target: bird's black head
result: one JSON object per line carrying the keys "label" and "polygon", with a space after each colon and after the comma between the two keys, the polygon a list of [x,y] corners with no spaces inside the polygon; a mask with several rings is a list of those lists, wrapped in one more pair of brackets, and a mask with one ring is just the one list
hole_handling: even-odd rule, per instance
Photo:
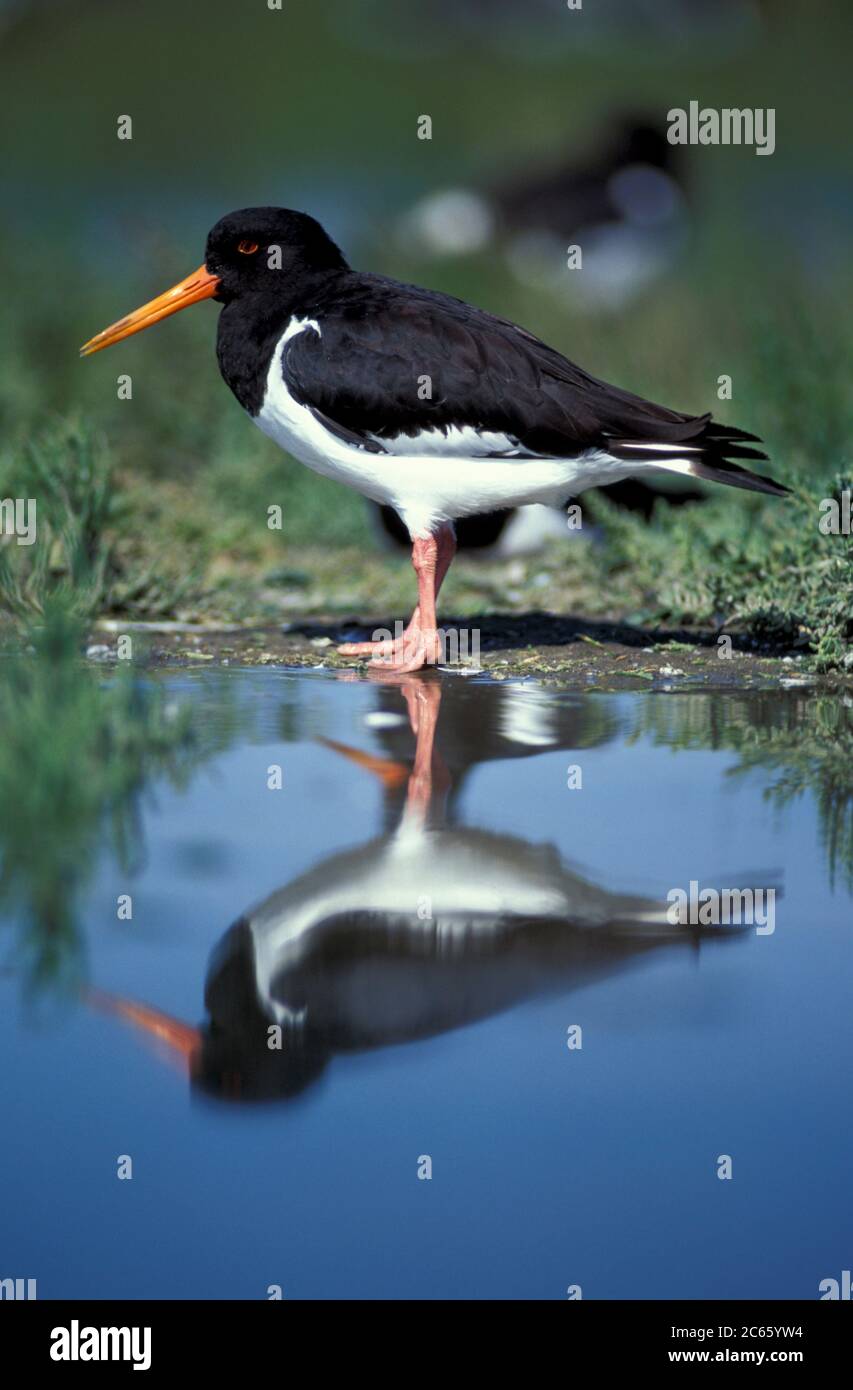
{"label": "bird's black head", "polygon": [[276,207],[257,207],[235,211],[219,220],[208,235],[205,254],[205,269],[219,281],[214,297],[225,303],[257,290],[273,294],[283,286],[290,288],[299,280],[316,273],[346,268],[347,263],[339,249],[316,220],[304,213]]}
{"label": "bird's black head", "polygon": [[305,214],[283,208],[263,207],[239,210],[221,218],[208,235],[204,264],[182,281],[96,335],[80,349],[85,356],[120,341],[192,304],[211,297],[226,304],[259,292],[274,305],[281,300],[298,298],[300,288],[317,276],[348,268],[343,255],[316,220]]}

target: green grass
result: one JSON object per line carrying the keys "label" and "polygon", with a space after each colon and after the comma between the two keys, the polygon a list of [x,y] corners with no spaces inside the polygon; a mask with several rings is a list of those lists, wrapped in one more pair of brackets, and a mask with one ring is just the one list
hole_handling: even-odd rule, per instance
{"label": "green grass", "polygon": [[638,704],[633,738],[650,737],[657,746],[675,750],[700,749],[730,749],[737,756],[727,775],[734,779],[752,775],[762,783],[764,799],[781,814],[800,798],[810,793],[816,806],[820,839],[831,887],[853,891],[853,710],[838,698],[809,694],[790,697],[770,690],[761,694],[714,696],[687,695],[672,699],[651,698]]}
{"label": "green grass", "polygon": [[71,422],[58,421],[37,436],[5,449],[0,460],[0,496],[36,500],[36,543],[21,547],[8,535],[0,543],[0,594],[9,614],[24,622],[35,614],[41,614],[51,594],[63,600],[71,610],[88,616],[100,610],[107,598],[111,558],[110,525],[119,519],[120,501],[112,483],[111,470],[104,450],[92,432]]}
{"label": "green grass", "polygon": [[[691,41],[611,27],[575,47],[569,19],[553,52],[546,32],[524,22],[524,43],[499,42],[500,28],[431,31],[388,0],[370,6],[384,39],[374,46],[340,3],[290,13],[283,57],[280,22],[262,7],[251,18],[216,0],[201,38],[192,15],[168,13],[174,53],[190,41],[199,62],[151,87],[150,66],[163,0],[143,24],[119,7],[97,17],[29,15],[16,26],[8,96],[20,104],[37,83],[45,98],[15,130],[9,153],[17,220],[0,227],[0,258],[7,269],[0,332],[0,410],[6,443],[0,458],[0,496],[38,497],[40,540],[28,551],[0,537],[0,621],[32,615],[58,590],[90,616],[276,621],[303,613],[404,612],[413,592],[407,563],[376,551],[367,506],[356,494],[310,474],[253,429],[217,374],[214,351],[216,308],[206,304],[81,363],[77,344],[198,265],[203,233],[216,211],[254,201],[290,201],[361,226],[354,262],[458,294],[529,327],[597,375],[684,410],[709,411],[766,439],[773,473],[796,491],[785,504],[710,485],[701,508],[659,508],[650,527],[587,493],[583,509],[604,536],[601,545],[566,544],[513,569],[457,561],[442,599],[446,612],[535,607],[661,623],[731,629],[781,650],[793,645],[820,671],[850,668],[853,603],[852,538],[819,535],[818,503],[849,485],[853,470],[853,345],[844,215],[845,127],[837,118],[849,82],[844,47],[846,9],[839,3],[794,0],[740,45],[721,33]],[[615,312],[582,313],[573,296],[531,290],[515,280],[500,252],[430,264],[392,235],[391,219],[414,195],[438,186],[509,177],[572,148],[585,158],[605,122],[627,104],[662,114],[677,100],[740,105],[778,104],[780,141],[772,160],[724,148],[689,151],[693,235],[679,264],[635,302]],[[231,68],[233,104],[222,107],[215,75],[236,41],[243,60]],[[114,140],[114,113],[131,101],[137,114],[133,143]],[[419,110],[435,114],[435,140],[417,142],[413,125]],[[331,100],[317,101],[317,54],[321,53]],[[720,374],[733,378],[733,400],[716,399]],[[118,399],[117,377],[132,376],[132,400]],[[284,511],[281,533],[265,525],[272,505]],[[806,95],[803,70],[822,74]]]}
{"label": "green grass", "polygon": [[[510,565],[459,558],[442,593],[443,611],[467,615],[532,608],[734,633],[779,651],[795,649],[819,672],[853,667],[853,538],[819,534],[819,502],[853,483],[853,331],[845,223],[839,218],[832,260],[832,211],[844,198],[847,14],[841,5],[792,0],[752,44],[666,44],[610,33],[598,48],[565,46],[538,64],[486,35],[427,32],[418,6],[409,21],[387,0],[404,40],[375,48],[357,38],[348,0],[274,16],[215,0],[200,32],[196,15],[156,1],[142,26],[131,8],[23,13],[9,32],[6,96],[27,117],[8,126],[9,216],[0,229],[4,308],[0,321],[0,497],[36,499],[39,537],[31,548],[0,536],[0,845],[0,898],[29,928],[22,958],[34,985],[84,973],[75,906],[104,841],[128,864],[138,850],[138,804],[152,778],[184,779],[227,735],[177,715],[125,662],[108,678],[79,659],[96,617],[273,622],[314,614],[402,616],[411,606],[414,582],[406,557],[378,551],[363,499],[302,469],[253,428],[217,375],[214,305],[201,306],[90,360],[77,360],[78,343],[197,266],[205,227],[230,206],[271,201],[366,214],[356,263],[449,291],[526,325],[596,374],[681,409],[714,414],[765,437],[773,473],[795,491],[787,503],[709,485],[702,506],[676,509],[661,502],[650,525],[612,507],[603,493],[584,495],[585,536]],[[582,314],[573,300],[521,287],[498,254],[430,264],[393,240],[387,218],[410,197],[437,186],[503,177],[573,147],[585,157],[602,121],[626,103],[657,111],[694,96],[713,105],[779,105],[779,148],[771,161],[724,149],[690,152],[696,233],[678,268],[619,313]],[[851,882],[850,710],[838,699],[821,702],[784,694],[790,728],[774,717],[759,731],[722,720],[740,772],[770,770],[767,795],[780,807],[809,789],[817,798],[829,869]],[[713,746],[713,728],[681,726],[696,705],[669,697],[648,702],[672,746]],[[115,112],[133,110],[137,133],[131,146],[113,139]],[[434,112],[437,138],[427,147],[412,137],[418,111]],[[220,73],[233,51],[230,104],[219,101]],[[733,400],[716,399],[721,373],[733,377]],[[118,375],[132,375],[132,400],[118,399]],[[266,526],[271,505],[283,510],[282,532]],[[800,199],[810,204],[812,222],[797,219]],[[802,73],[821,73],[806,93]]]}
{"label": "green grass", "polygon": [[30,652],[5,660],[0,688],[0,721],[5,732],[0,747],[0,839],[3,849],[0,877],[0,903],[22,922],[22,973],[34,990],[49,983],[70,988],[83,972],[82,945],[74,907],[106,838],[128,868],[139,849],[138,798],[148,772],[172,769],[188,736],[185,719],[174,719],[155,692],[145,692],[129,671],[103,687],[96,672],[79,663],[79,650],[84,628],[79,615],[59,594],[48,600],[40,621],[26,630]]}
{"label": "green grass", "polygon": [[661,503],[651,526],[641,526],[597,498],[592,510],[605,531],[608,543],[596,562],[605,591],[634,621],[708,627],[732,634],[745,634],[770,651],[795,649],[809,656],[809,664],[818,671],[850,668],[853,603],[853,540],[821,535],[817,528],[820,498],[851,487],[851,480],[838,476],[822,489],[799,484],[784,508],[767,502],[728,510],[722,502],[676,512]]}
{"label": "green grass", "polygon": [[38,617],[22,621],[26,651],[4,652],[0,683],[0,911],[20,926],[17,968],[33,995],[46,988],[72,992],[86,974],[85,947],[78,921],[78,904],[104,849],[130,874],[145,856],[140,811],[147,786],[159,778],[184,788],[200,765],[234,739],[240,721],[225,688],[217,691],[217,721],[194,717],[191,707],[169,699],[164,688],[141,678],[131,661],[120,661],[110,676],[79,659],[87,625],[69,591],[58,589],[48,596]]}

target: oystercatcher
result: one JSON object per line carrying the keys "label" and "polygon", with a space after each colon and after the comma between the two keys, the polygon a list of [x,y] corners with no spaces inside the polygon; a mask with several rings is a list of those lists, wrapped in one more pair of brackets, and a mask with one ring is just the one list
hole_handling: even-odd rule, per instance
{"label": "oystercatcher", "polygon": [[436,597],[455,552],[454,520],[463,516],[536,502],[560,505],[583,490],[662,469],[774,495],[789,491],[734,460],[767,458],[750,445],[761,441],[744,431],[657,405],[590,376],[526,329],[442,293],[353,270],[318,222],[302,212],[269,207],[240,210],[220,219],[208,236],[204,264],[192,275],[94,337],[80,351],[86,355],[113,344],[191,304],[210,297],[222,303],[216,351],[223,378],[257,425],[290,453],[320,474],[345,482],[372,500],[394,506],[409,531],[419,599],[406,631],[394,641],[346,644],[338,650],[348,656],[368,655],[385,671],[409,672],[442,659],[442,635],[437,628]]}
{"label": "oystercatcher", "polygon": [[[387,813],[385,832],[360,845],[333,853],[243,913],[215,946],[204,988],[208,1020],[197,1028],[144,1002],[90,988],[85,996],[91,1006],[125,1021],[156,1043],[159,1055],[186,1072],[194,1085],[225,1100],[244,1101],[294,1097],[317,1079],[334,1056],[423,1040],[487,1018],[549,990],[580,988],[627,969],[660,946],[695,944],[697,929],[669,923],[666,902],[609,890],[565,863],[554,845],[456,823],[449,797],[451,778],[439,747],[440,710],[449,693],[440,682],[404,675],[400,680],[414,742],[413,758],[404,763],[324,740],[326,747],[381,779]],[[589,746],[589,730],[575,717],[579,746]],[[281,1028],[280,1047],[269,1046],[272,1025]],[[498,707],[510,702],[503,688],[489,703]],[[572,739],[570,714],[561,738]],[[503,756],[499,738],[492,744],[494,756]],[[459,754],[467,756],[460,730]]]}

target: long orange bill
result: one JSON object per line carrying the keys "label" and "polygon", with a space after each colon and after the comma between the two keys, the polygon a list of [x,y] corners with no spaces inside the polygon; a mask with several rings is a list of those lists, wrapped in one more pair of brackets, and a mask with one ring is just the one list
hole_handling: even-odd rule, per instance
{"label": "long orange bill", "polygon": [[90,987],[84,990],[84,998],[87,1003],[105,1013],[112,1014],[132,1024],[154,1043],[160,1046],[162,1052],[182,1070],[191,1071],[201,1046],[201,1031],[157,1009],[139,1002]]}
{"label": "long orange bill", "polygon": [[404,764],[390,759],[380,758],[326,737],[319,737],[318,742],[327,748],[338,753],[360,767],[377,776],[386,788],[390,790],[408,781],[410,769]]}
{"label": "long orange bill", "polygon": [[153,324],[192,304],[213,296],[219,284],[219,277],[212,274],[203,266],[174,286],[99,333],[80,348],[81,356],[90,355],[148,327]]}

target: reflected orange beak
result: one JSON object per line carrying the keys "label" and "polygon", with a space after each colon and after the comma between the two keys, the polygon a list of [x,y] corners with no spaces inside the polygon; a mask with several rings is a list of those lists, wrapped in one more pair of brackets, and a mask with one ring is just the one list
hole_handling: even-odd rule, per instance
{"label": "reflected orange beak", "polygon": [[338,753],[352,762],[377,776],[387,789],[391,790],[407,781],[411,770],[404,764],[391,759],[380,758],[325,737],[319,737],[318,742],[327,748]]}
{"label": "reflected orange beak", "polygon": [[213,296],[220,282],[218,277],[212,274],[202,265],[199,269],[165,292],[99,333],[80,348],[80,356],[89,355],[132,335],[192,304]]}
{"label": "reflected orange beak", "polygon": [[162,1047],[164,1054],[182,1070],[191,1072],[201,1046],[201,1031],[153,1007],[94,988],[84,988],[83,996],[86,1002],[104,1012],[115,1015],[133,1024],[151,1040]]}

